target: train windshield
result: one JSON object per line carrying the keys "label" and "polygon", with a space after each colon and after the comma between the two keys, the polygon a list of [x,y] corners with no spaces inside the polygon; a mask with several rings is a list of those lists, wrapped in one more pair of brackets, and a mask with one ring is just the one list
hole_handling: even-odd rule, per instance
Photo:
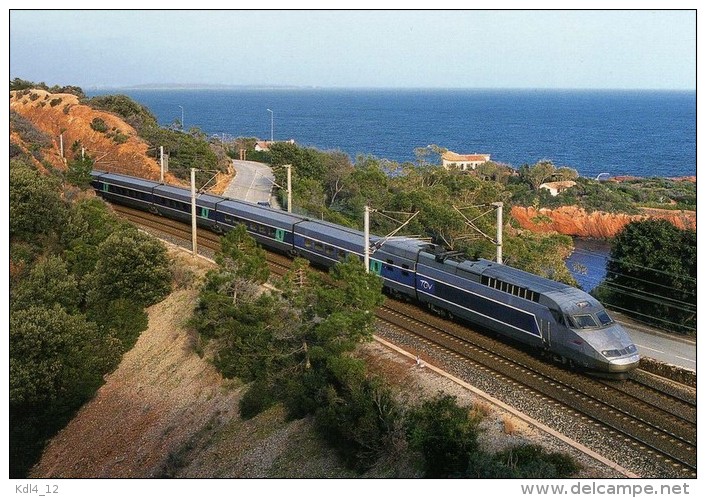
{"label": "train windshield", "polygon": [[570,317],[572,324],[575,328],[594,328],[598,326],[595,320],[592,315],[588,314],[581,315],[574,315]]}
{"label": "train windshield", "polygon": [[606,311],[601,311],[596,314],[596,315],[602,326],[605,326],[610,324],[613,323],[613,319],[608,315]]}
{"label": "train windshield", "polygon": [[604,327],[614,322],[604,309],[594,314],[588,314],[572,315],[568,317],[571,324],[572,328],[579,328],[579,329]]}

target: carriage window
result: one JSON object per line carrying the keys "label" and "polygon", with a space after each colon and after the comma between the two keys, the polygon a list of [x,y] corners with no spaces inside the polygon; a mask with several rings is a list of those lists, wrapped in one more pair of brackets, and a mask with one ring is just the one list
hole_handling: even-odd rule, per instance
{"label": "carriage window", "polygon": [[393,264],[394,264],[393,260],[389,259],[387,259],[386,262],[385,269],[389,271],[394,271],[394,269]]}
{"label": "carriage window", "polygon": [[339,249],[338,252],[338,259],[341,261],[345,261],[347,255],[346,251]]}
{"label": "carriage window", "polygon": [[331,246],[326,246],[325,249],[325,253],[328,255],[333,256],[334,254],[334,248]]}
{"label": "carriage window", "polygon": [[305,239],[304,243],[305,247],[310,249],[311,248],[313,244],[311,240],[309,239]]}
{"label": "carriage window", "polygon": [[315,242],[314,245],[314,249],[318,251],[322,251],[324,250],[324,246],[323,243],[319,242]]}
{"label": "carriage window", "polygon": [[409,271],[408,273],[409,267],[409,266],[405,264],[403,264],[402,267],[403,268],[402,275],[405,276],[409,276]]}

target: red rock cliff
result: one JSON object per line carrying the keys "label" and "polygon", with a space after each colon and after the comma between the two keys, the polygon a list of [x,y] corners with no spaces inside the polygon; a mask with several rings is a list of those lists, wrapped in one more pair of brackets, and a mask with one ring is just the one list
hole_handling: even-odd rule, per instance
{"label": "red rock cliff", "polygon": [[627,224],[634,221],[652,218],[666,219],[678,227],[684,229],[696,229],[696,213],[692,211],[664,210],[660,209],[642,208],[640,214],[633,215],[598,212],[587,212],[582,208],[574,206],[565,206],[555,209],[536,209],[532,207],[524,207],[512,206],[511,215],[519,224],[523,228],[535,232],[556,232],[567,235],[594,238],[612,238]]}
{"label": "red rock cliff", "polygon": [[[27,92],[10,91],[10,109],[30,120],[37,128],[51,137],[54,142],[53,150],[45,153],[45,159],[57,169],[65,169],[65,164],[59,153],[59,135],[63,133],[65,156],[72,158],[75,154],[70,148],[75,141],[79,141],[86,149],[89,155],[94,158],[96,168],[155,180],[159,178],[159,165],[155,158],[148,156],[148,144],[138,136],[134,129],[117,116],[111,113],[93,109],[86,105],[81,104],[76,96],[68,94],[52,94],[40,89],[34,89]],[[90,126],[94,118],[101,118],[110,131],[118,131],[126,137],[122,143],[118,143],[105,133],[97,131]],[[166,179],[172,183],[180,182],[167,172]],[[15,136],[15,142],[20,142],[19,137]]]}

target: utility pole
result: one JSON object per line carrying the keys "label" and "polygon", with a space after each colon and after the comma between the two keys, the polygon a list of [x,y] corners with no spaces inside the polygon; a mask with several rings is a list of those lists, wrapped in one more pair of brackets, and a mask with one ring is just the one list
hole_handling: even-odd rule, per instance
{"label": "utility pole", "polygon": [[163,146],[160,146],[160,183],[164,183],[164,150]]}
{"label": "utility pole", "polygon": [[369,273],[370,247],[369,219],[370,213],[370,208],[366,203],[364,210],[364,246],[363,250],[364,256],[364,264],[366,273]]}
{"label": "utility pole", "polygon": [[63,137],[63,133],[61,133],[59,137],[60,139],[60,155],[63,160],[64,157],[64,152]]}
{"label": "utility pole", "polygon": [[502,238],[503,234],[502,226],[503,206],[503,202],[495,202],[491,204],[496,207],[497,222],[496,223],[496,259],[497,263],[502,264],[502,248],[503,242]]}
{"label": "utility pole", "polygon": [[196,169],[191,167],[191,201],[192,235],[192,256],[195,257],[197,256],[197,231],[196,212],[195,175]]}
{"label": "utility pole", "polygon": [[287,209],[288,213],[292,213],[292,192],[291,175],[291,171],[292,165],[290,164],[285,166],[287,169]]}
{"label": "utility pole", "polygon": [[85,149],[83,146],[81,149],[81,155],[82,161],[85,160]]}

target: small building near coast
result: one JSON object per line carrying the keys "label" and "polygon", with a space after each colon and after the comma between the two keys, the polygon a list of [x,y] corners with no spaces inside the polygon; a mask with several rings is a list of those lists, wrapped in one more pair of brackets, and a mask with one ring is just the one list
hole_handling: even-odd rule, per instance
{"label": "small building near coast", "polygon": [[442,165],[445,169],[458,169],[462,171],[475,170],[480,165],[491,160],[489,154],[470,154],[462,155],[448,150],[441,155]]}
{"label": "small building near coast", "polygon": [[279,142],[284,143],[288,143],[293,144],[295,143],[294,139],[290,139],[285,141],[266,141],[268,140],[260,141],[256,141],[254,147],[255,151],[269,151],[271,145]]}
{"label": "small building near coast", "polygon": [[576,185],[576,182],[572,181],[558,181],[552,182],[542,183],[538,188],[543,188],[548,190],[552,196],[556,196],[560,193]]}

